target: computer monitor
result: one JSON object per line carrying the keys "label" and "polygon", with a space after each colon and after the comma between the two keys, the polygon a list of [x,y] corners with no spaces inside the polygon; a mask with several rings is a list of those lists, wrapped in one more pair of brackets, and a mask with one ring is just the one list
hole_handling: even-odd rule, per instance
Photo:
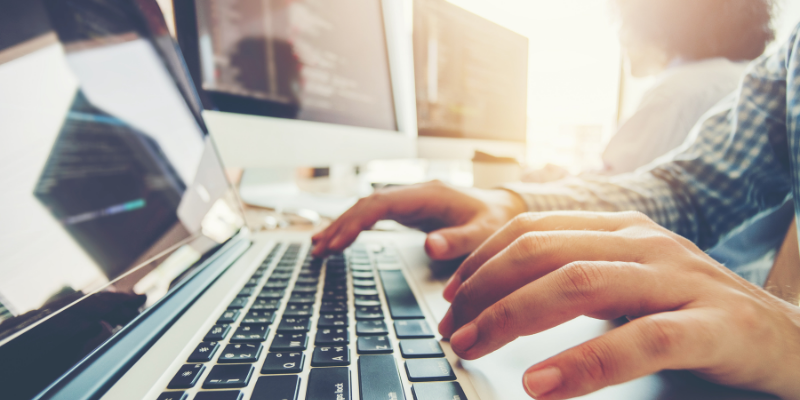
{"label": "computer monitor", "polygon": [[396,0],[342,0],[334,2],[303,0],[174,0],[177,36],[196,84],[201,90],[205,119],[227,165],[242,167],[299,166],[324,166],[336,163],[361,163],[374,159],[415,157],[416,121],[414,102],[411,34],[402,17],[404,10]]}
{"label": "computer monitor", "polygon": [[433,159],[471,159],[476,150],[499,156],[524,158],[527,127],[528,42],[527,38],[465,10],[445,0],[413,0],[413,39],[419,157]]}

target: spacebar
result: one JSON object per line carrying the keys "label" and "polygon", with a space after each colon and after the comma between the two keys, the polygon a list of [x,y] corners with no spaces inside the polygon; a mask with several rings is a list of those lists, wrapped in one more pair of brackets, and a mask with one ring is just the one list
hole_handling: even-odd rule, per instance
{"label": "spacebar", "polygon": [[359,357],[358,365],[361,400],[384,400],[388,399],[397,400],[405,400],[404,392],[395,360],[394,355],[363,355]]}
{"label": "spacebar", "polygon": [[425,318],[415,297],[402,272],[398,270],[384,270],[379,272],[383,285],[384,292],[387,300],[392,319],[404,319]]}

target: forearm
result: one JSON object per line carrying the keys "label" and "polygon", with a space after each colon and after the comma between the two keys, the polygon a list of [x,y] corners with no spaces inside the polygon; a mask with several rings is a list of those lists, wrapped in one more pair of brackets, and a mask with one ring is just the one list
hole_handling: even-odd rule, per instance
{"label": "forearm", "polygon": [[617,178],[572,178],[549,184],[510,184],[505,187],[519,194],[524,201],[529,211],[544,211],[575,210],[612,212],[623,211],[637,211],[642,212],[661,225],[696,242],[699,240],[699,231],[693,211],[688,212],[683,204],[691,203],[676,197],[676,193],[666,181],[656,178],[651,174],[647,173],[640,175],[627,175]]}

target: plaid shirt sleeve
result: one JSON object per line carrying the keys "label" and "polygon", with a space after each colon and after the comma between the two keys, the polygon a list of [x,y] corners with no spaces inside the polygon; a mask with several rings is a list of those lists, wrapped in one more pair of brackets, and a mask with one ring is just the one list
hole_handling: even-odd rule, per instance
{"label": "plaid shirt sleeve", "polygon": [[632,173],[609,178],[574,178],[547,184],[513,184],[505,187],[521,195],[530,211],[570,210],[615,211],[639,210],[661,225],[691,240],[703,249],[710,248],[725,234],[758,212],[779,205],[791,192],[792,173],[787,135],[787,70],[795,89],[800,83],[800,62],[795,63],[800,56],[797,27],[789,41],[774,55],[756,60],[749,67],[737,91],[705,114],[695,127],[684,145],[650,165]]}

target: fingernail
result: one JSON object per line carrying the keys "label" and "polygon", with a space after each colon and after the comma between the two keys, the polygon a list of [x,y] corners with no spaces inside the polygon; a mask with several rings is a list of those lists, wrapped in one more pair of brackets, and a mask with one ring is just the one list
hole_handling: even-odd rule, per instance
{"label": "fingernail", "polygon": [[440,323],[438,327],[440,333],[443,337],[448,338],[453,333],[454,327],[454,321],[452,313],[452,309],[448,309],[445,316]]}
{"label": "fingernail", "polygon": [[478,337],[478,329],[476,323],[469,323],[451,335],[450,341],[452,348],[458,352],[465,352],[472,348],[477,341]]}
{"label": "fingernail", "polygon": [[444,256],[447,251],[449,246],[446,240],[442,235],[435,233],[430,233],[427,238],[427,245],[430,255],[435,256]]}
{"label": "fingernail", "polygon": [[560,370],[556,367],[549,367],[544,369],[539,370],[526,374],[523,380],[523,383],[527,392],[531,397],[536,398],[540,396],[545,395],[554,390],[562,384],[562,375]]}
{"label": "fingernail", "polygon": [[327,247],[330,249],[338,249],[338,247],[341,241],[341,237],[337,236],[338,237],[335,237],[331,240],[328,243]]}
{"label": "fingernail", "polygon": [[446,285],[443,294],[444,299],[452,303],[453,300],[458,289],[461,284],[461,280],[458,276],[458,273],[455,273],[450,279]]}

